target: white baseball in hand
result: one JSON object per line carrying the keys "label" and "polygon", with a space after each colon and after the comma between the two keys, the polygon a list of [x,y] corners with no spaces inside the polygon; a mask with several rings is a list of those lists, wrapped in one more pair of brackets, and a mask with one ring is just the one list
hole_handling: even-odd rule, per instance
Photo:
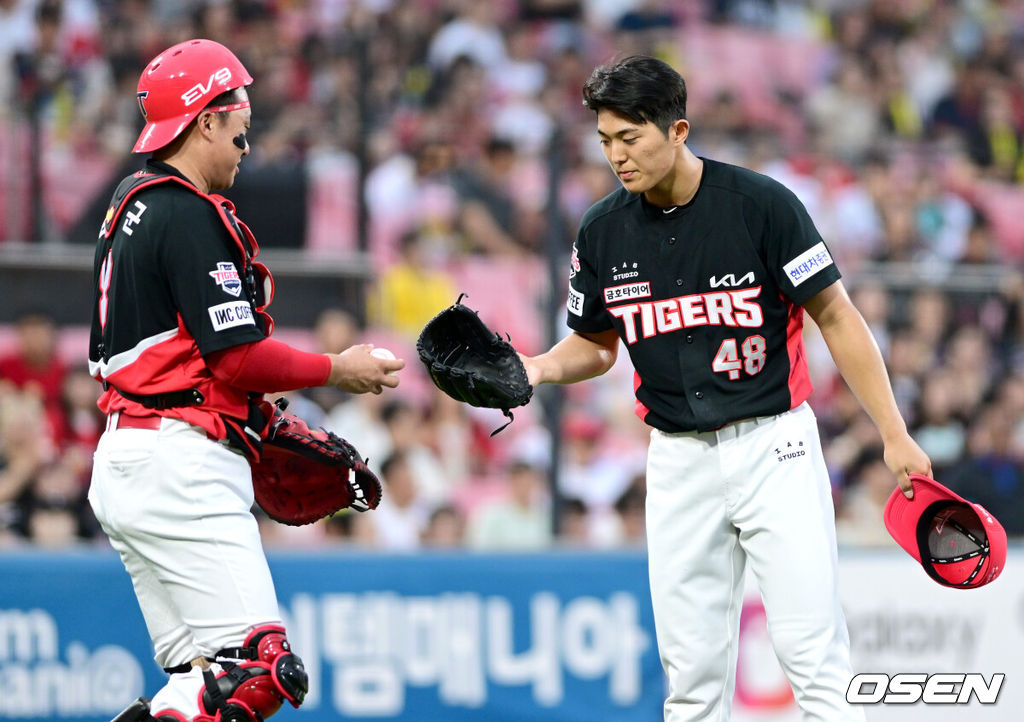
{"label": "white baseball in hand", "polygon": [[[369,351],[371,355],[381,359],[392,360],[396,358],[396,356],[389,349],[381,347],[377,347]],[[398,371],[389,371],[388,375],[395,375]]]}

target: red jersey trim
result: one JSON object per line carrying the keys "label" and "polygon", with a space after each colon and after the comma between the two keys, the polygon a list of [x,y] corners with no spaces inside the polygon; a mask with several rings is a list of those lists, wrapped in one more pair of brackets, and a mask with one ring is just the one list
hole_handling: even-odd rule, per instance
{"label": "red jersey trim", "polygon": [[807,357],[803,339],[804,310],[802,306],[790,304],[789,316],[787,322],[786,335],[786,344],[789,361],[789,370],[788,384],[790,395],[790,409],[794,409],[808,399],[813,389],[807,362]]}
{"label": "red jersey trim", "polygon": [[[179,314],[177,332],[172,335],[162,334],[138,344],[144,347],[127,363],[104,367],[99,364],[90,364],[96,378],[109,384],[98,401],[99,407],[106,415],[120,410],[140,415],[157,415],[178,418],[202,428],[215,438],[222,439],[227,435],[222,415],[243,419],[247,418],[249,405],[247,392],[220,382],[215,378],[196,348],[194,339],[189,335]],[[150,409],[117,393],[118,387],[131,394],[148,395],[172,392],[190,388],[198,389],[205,397],[201,406],[185,406],[158,410]],[[153,339],[161,339],[156,343],[147,343]],[[144,379],[144,385],[140,385],[139,378]]]}
{"label": "red jersey trim", "polygon": [[[646,422],[646,416],[650,413],[650,409],[637,398],[635,402],[635,413],[640,419]],[[638,373],[634,370],[634,382],[633,386],[634,394],[636,394],[641,384],[641,379]]]}

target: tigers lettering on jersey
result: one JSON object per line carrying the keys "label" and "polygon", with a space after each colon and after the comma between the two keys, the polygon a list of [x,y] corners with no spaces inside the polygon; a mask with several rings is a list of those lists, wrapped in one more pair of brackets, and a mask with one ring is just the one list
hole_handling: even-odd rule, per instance
{"label": "tigers lettering on jersey", "polygon": [[688,295],[662,300],[629,304],[610,308],[607,312],[623,321],[625,341],[631,345],[640,339],[699,326],[724,326],[750,328],[760,328],[764,321],[761,306],[753,301],[762,293],[761,285],[753,288]]}

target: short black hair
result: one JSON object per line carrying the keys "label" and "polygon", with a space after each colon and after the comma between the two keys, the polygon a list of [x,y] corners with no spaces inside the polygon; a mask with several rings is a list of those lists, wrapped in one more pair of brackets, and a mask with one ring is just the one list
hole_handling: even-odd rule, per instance
{"label": "short black hair", "polygon": [[671,124],[680,119],[685,119],[687,94],[685,82],[681,75],[664,61],[648,56],[634,55],[614,63],[597,66],[583,87],[583,104],[596,112],[606,108],[637,123],[651,122],[666,134]]}

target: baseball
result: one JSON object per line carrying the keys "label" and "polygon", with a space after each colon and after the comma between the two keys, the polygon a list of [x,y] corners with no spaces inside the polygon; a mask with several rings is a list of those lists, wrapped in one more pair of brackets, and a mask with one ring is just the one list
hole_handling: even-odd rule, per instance
{"label": "baseball", "polygon": [[[383,359],[392,360],[396,358],[393,352],[386,348],[380,347],[376,347],[370,351],[370,355]],[[397,374],[397,371],[389,371],[387,375],[393,375]]]}

